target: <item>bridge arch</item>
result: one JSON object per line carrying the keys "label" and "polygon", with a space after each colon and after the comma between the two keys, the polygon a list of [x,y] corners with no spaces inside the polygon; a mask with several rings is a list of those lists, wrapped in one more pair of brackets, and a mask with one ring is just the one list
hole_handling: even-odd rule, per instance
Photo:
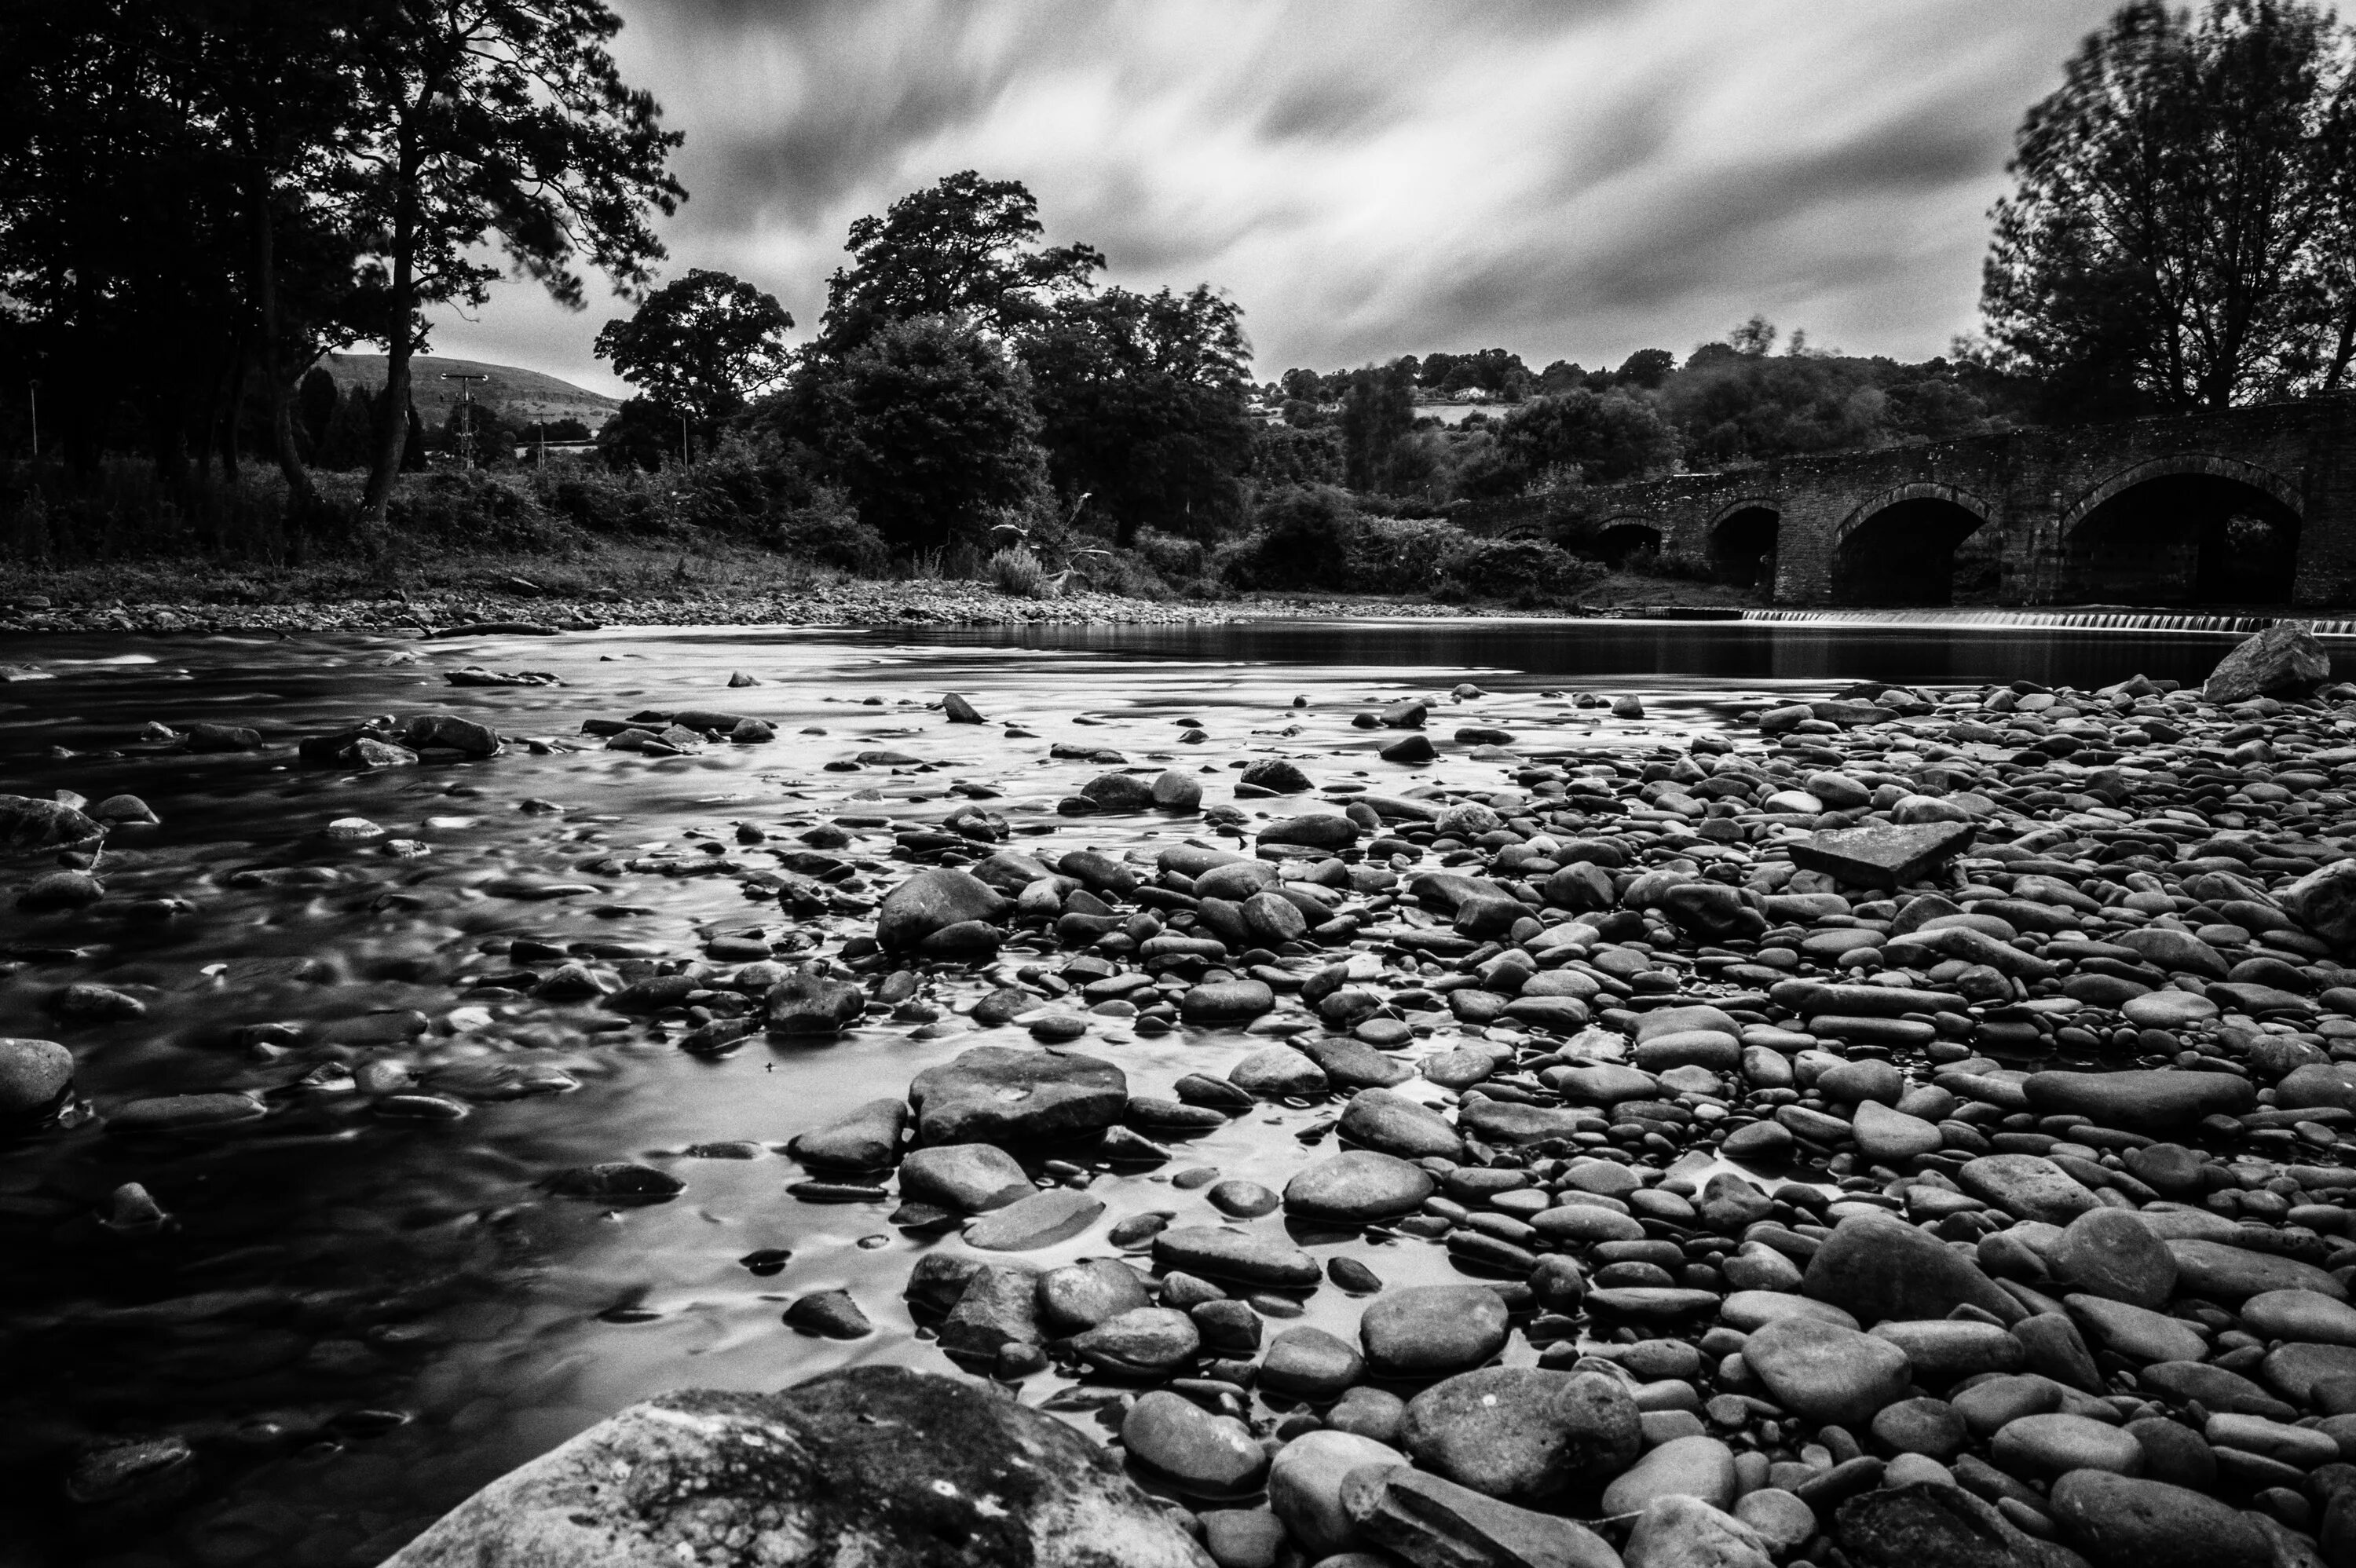
{"label": "bridge arch", "polygon": [[1994,509],[1976,494],[1942,482],[1922,481],[1894,486],[1872,496],[1850,510],[1828,534],[1831,597],[1836,603],[1890,603],[1940,605],[1953,603],[1959,590],[1973,595],[1996,589],[2000,539],[1988,528]]}
{"label": "bridge arch", "polygon": [[1758,495],[1740,498],[1720,507],[1702,529],[1703,552],[1713,581],[1746,589],[1773,582],[1782,524],[1783,502],[1778,496]]}
{"label": "bridge arch", "polygon": [[2061,593],[2065,598],[2152,603],[2285,603],[2291,599],[2305,507],[2299,488],[2261,464],[2211,453],[2183,453],[2129,464],[2092,486],[2061,514],[2059,531],[2062,558]]}
{"label": "bridge arch", "polygon": [[1656,520],[1644,516],[1625,515],[1606,518],[1595,533],[1592,550],[1614,569],[1624,565],[1632,557],[1659,553],[1665,541],[1665,532]]}

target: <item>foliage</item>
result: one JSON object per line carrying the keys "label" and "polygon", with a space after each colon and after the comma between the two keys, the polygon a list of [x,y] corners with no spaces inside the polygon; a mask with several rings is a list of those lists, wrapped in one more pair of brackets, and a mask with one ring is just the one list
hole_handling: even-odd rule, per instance
{"label": "foliage", "polygon": [[1027,546],[1016,545],[996,550],[988,560],[985,569],[987,579],[1002,592],[1017,597],[1042,599],[1055,596],[1058,586],[1052,581],[1037,556]]}
{"label": "foliage", "polygon": [[812,365],[769,413],[776,427],[808,442],[868,524],[899,552],[937,549],[959,540],[977,541],[1004,515],[1034,507],[1044,497],[1045,475],[1024,373],[997,344],[968,326],[941,317],[889,323],[840,361]]}
{"label": "foliage", "polygon": [[1248,587],[1304,587],[1329,581],[1347,553],[1360,522],[1347,495],[1333,486],[1290,487],[1264,497],[1255,510],[1256,540],[1246,569]]}
{"label": "foliage", "polygon": [[784,335],[794,322],[774,296],[724,272],[695,268],[645,297],[631,318],[608,320],[595,340],[593,351],[660,409],[688,418],[698,438],[708,442],[721,424],[782,383],[791,363]]}
{"label": "foliage", "polygon": [[2313,0],[2211,0],[2197,21],[2154,0],[2135,0],[2081,46],[2060,89],[2030,109],[2018,137],[2014,191],[1997,203],[1982,298],[1990,335],[2006,362],[2046,380],[2054,414],[2102,417],[2146,407],[2220,407],[2342,383],[2356,339],[2356,87],[2348,35]]}
{"label": "foliage", "polygon": [[1508,414],[1495,439],[1501,463],[1530,482],[1542,482],[1549,475],[1572,475],[1588,483],[1610,483],[1673,465],[1677,454],[1678,439],[1650,400],[1615,391],[1599,395],[1581,389],[1532,400]]}
{"label": "foliage", "polygon": [[1248,473],[1263,488],[1339,484],[1344,477],[1339,429],[1326,423],[1314,428],[1298,428],[1288,419],[1285,423],[1258,425],[1252,430]]}
{"label": "foliage", "polygon": [[1344,475],[1351,489],[1388,493],[1399,485],[1399,448],[1413,425],[1413,378],[1401,364],[1378,368],[1369,366],[1353,373],[1344,394],[1340,426]]}
{"label": "foliage", "polygon": [[945,176],[932,187],[895,200],[883,217],[863,216],[851,223],[846,246],[854,264],[832,273],[815,350],[826,357],[846,357],[890,323],[928,317],[958,319],[1005,337],[1043,319],[1054,306],[1086,293],[1105,259],[1090,246],[1040,247],[1035,197],[1018,181],[989,181],[969,170]]}
{"label": "foliage", "polygon": [[1239,519],[1245,500],[1240,477],[1250,461],[1254,427],[1247,410],[1248,347],[1237,305],[1201,285],[1182,295],[1165,288],[1150,296],[1118,288],[1063,301],[1023,335],[1018,348],[1030,378],[1051,478],[1068,506],[1088,496],[1093,513],[1110,518],[1116,541],[1127,546],[1144,527],[1210,536]]}
{"label": "foliage", "polygon": [[[574,264],[583,258],[626,289],[641,284],[664,251],[648,225],[652,213],[671,214],[685,193],[664,165],[680,135],[661,130],[654,100],[626,86],[606,47],[621,24],[604,0],[445,0],[370,7],[354,36],[337,187],[362,241],[370,333],[387,347],[387,389],[396,406],[408,399],[411,357],[424,342],[423,307],[435,304],[481,304],[499,270],[485,252],[494,242],[515,270],[541,283],[559,303],[579,309],[585,285]],[[362,506],[370,520],[382,521],[395,449],[384,436]]]}

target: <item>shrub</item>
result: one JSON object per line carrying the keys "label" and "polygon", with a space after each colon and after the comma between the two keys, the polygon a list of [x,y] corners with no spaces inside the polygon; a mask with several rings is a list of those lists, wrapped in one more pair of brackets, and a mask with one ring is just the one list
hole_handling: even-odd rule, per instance
{"label": "shrub", "polygon": [[1038,558],[1026,546],[1017,545],[997,550],[989,560],[986,568],[989,580],[1002,592],[1013,596],[1038,599],[1052,597],[1056,591]]}
{"label": "shrub", "polygon": [[1229,561],[1231,570],[1239,571],[1239,585],[1258,588],[1303,588],[1333,581],[1361,525],[1348,495],[1330,485],[1288,487],[1270,494],[1255,510],[1256,536],[1250,551]]}
{"label": "shrub", "polygon": [[1535,540],[1496,540],[1465,536],[1440,560],[1440,573],[1443,589],[1474,597],[1497,598],[1526,603],[1558,598],[1605,576],[1605,570],[1595,563],[1582,561],[1555,545]]}

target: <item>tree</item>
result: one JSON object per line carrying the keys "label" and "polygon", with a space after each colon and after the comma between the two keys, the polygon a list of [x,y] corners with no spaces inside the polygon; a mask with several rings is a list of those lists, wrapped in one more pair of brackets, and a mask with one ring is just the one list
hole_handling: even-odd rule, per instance
{"label": "tree", "polygon": [[1981,301],[1990,336],[2010,367],[2040,376],[2053,390],[2056,413],[2110,414],[2140,406],[2214,408],[2342,383],[2356,331],[2356,128],[2348,34],[2310,0],[2211,0],[2197,23],[2155,0],[2136,0],[2084,42],[2069,63],[2064,85],[2028,112],[2010,167],[2016,189],[1997,204]]}
{"label": "tree", "polygon": [[1341,433],[1346,482],[1353,490],[1381,492],[1392,488],[1398,476],[1398,450],[1413,426],[1413,383],[1395,365],[1382,368],[1368,366],[1352,374],[1342,400]]}
{"label": "tree", "polygon": [[1737,354],[1751,357],[1762,357],[1770,352],[1778,336],[1777,328],[1762,315],[1754,314],[1751,317],[1730,331],[1725,341]]}
{"label": "tree", "polygon": [[1150,296],[1118,288],[1066,301],[1020,339],[1053,482],[1068,505],[1087,494],[1093,511],[1111,517],[1117,542],[1127,547],[1142,526],[1199,536],[1215,532],[1241,517],[1243,475],[1251,462],[1253,422],[1248,410],[1249,350],[1237,305],[1202,285],[1182,295],[1165,288]]}
{"label": "tree", "polygon": [[1647,348],[1635,351],[1625,359],[1616,373],[1616,380],[1649,390],[1658,389],[1676,367],[1675,357],[1667,349]]}
{"label": "tree", "polygon": [[847,244],[854,263],[833,272],[814,350],[824,357],[846,357],[890,322],[928,317],[963,320],[1004,338],[1042,320],[1055,305],[1088,292],[1105,259],[1088,245],[1041,247],[1035,199],[1020,181],[988,181],[970,170],[945,176],[934,187],[901,197],[882,217],[863,216],[851,224]]}
{"label": "tree", "polygon": [[783,336],[794,321],[774,297],[724,272],[698,269],[648,295],[631,318],[608,320],[595,340],[594,353],[666,411],[686,416],[702,440],[710,442],[722,421],[734,416],[782,382],[792,362]]}
{"label": "tree", "polygon": [[1605,483],[1633,477],[1675,462],[1678,440],[1650,402],[1618,391],[1599,395],[1582,389],[1531,400],[1506,416],[1496,438],[1502,462],[1529,483],[1553,473],[1568,473],[1587,483]]}
{"label": "tree", "polygon": [[861,519],[903,553],[983,537],[992,522],[1043,497],[1046,487],[1044,458],[1035,440],[1039,427],[1023,370],[1000,346],[962,322],[932,316],[886,324],[840,361],[814,361],[771,411],[787,432],[809,442],[859,510]]}
{"label": "tree", "polygon": [[[625,85],[606,47],[621,25],[604,0],[386,0],[361,12],[349,86],[352,106],[343,171],[346,196],[373,262],[369,314],[387,352],[387,406],[403,408],[410,399],[412,357],[424,342],[423,306],[441,302],[479,305],[498,271],[482,254],[494,240],[515,268],[569,307],[581,308],[585,286],[574,265],[584,258],[626,290],[638,286],[664,251],[648,226],[651,212],[672,213],[686,193],[664,167],[680,134],[662,131],[653,98]],[[400,420],[381,421],[361,514],[380,528],[405,439]]]}

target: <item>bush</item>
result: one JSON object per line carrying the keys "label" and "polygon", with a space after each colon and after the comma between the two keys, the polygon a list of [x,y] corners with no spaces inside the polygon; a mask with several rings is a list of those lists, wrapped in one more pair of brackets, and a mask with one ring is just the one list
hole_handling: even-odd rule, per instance
{"label": "bush", "polygon": [[1002,592],[1013,596],[1038,599],[1053,597],[1056,591],[1037,556],[1025,546],[1017,545],[997,550],[989,560],[986,566],[988,579]]}
{"label": "bush", "polygon": [[1603,567],[1580,560],[1553,544],[1535,540],[1498,540],[1465,536],[1443,556],[1439,569],[1443,591],[1475,597],[1505,599],[1523,603],[1560,598],[1607,575]]}
{"label": "bush", "polygon": [[1361,522],[1346,493],[1328,485],[1281,488],[1263,499],[1255,509],[1256,534],[1249,551],[1228,560],[1231,571],[1239,571],[1238,585],[1258,588],[1302,588],[1330,583],[1354,541]]}

